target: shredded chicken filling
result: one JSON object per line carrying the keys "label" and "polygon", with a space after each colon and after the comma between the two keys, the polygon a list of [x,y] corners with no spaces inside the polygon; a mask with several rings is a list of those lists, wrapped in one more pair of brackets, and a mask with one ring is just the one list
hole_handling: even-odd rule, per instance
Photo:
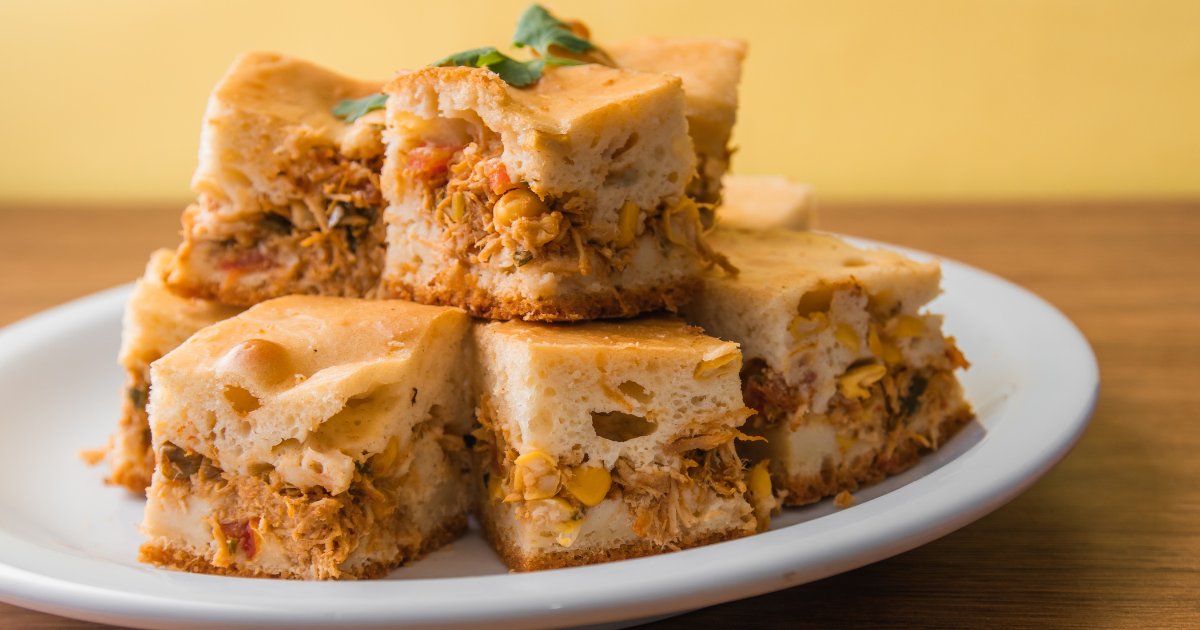
{"label": "shredded chicken filling", "polygon": [[569,194],[558,198],[541,199],[524,182],[512,181],[501,158],[504,149],[498,137],[488,132],[482,140],[462,146],[421,145],[408,153],[405,177],[420,184],[425,215],[444,231],[440,245],[449,256],[474,264],[498,260],[502,266],[520,267],[536,259],[559,273],[605,274],[622,270],[632,261],[637,236],[650,232],[664,254],[674,247],[687,247],[705,260],[733,271],[726,258],[712,251],[703,238],[704,215],[711,215],[712,206],[697,203],[690,197],[646,209],[622,208],[618,227],[599,237],[591,226],[589,201],[582,195]]}
{"label": "shredded chicken filling", "polygon": [[[942,443],[942,422],[951,418],[950,406],[957,403],[957,384],[952,367],[928,366],[917,368],[902,364],[891,365],[878,381],[865,388],[865,397],[856,397],[840,392],[832,398],[825,413],[808,412],[806,400],[760,360],[753,360],[743,372],[744,403],[758,412],[749,422],[750,430],[757,434],[786,424],[789,432],[814,422],[835,427],[837,443],[844,453],[861,441],[880,447],[873,454],[878,469],[889,473],[894,466],[893,456],[898,446],[907,440],[915,440],[922,448],[935,449]],[[923,423],[914,429],[914,423],[920,415]]]}
{"label": "shredded chicken filling", "polygon": [[[611,471],[611,484],[604,498],[624,500],[633,523],[632,529],[639,536],[660,547],[675,550],[685,534],[708,517],[703,508],[714,496],[729,498],[746,495],[743,466],[734,446],[734,439],[748,438],[735,429],[711,434],[681,438],[664,450],[664,456],[649,466],[635,468],[627,458],[621,456]],[[492,424],[485,400],[478,414],[481,426],[474,431],[477,462],[481,462],[492,503],[508,502],[518,504],[517,518],[537,517],[542,499],[530,501],[520,492],[528,486],[517,463],[520,454],[507,446],[507,437]],[[588,507],[569,490],[572,477],[579,468],[561,464],[554,469],[559,481],[551,500],[562,502],[559,518],[568,517],[564,524],[556,524],[556,530],[572,529],[586,516]],[[776,507],[772,501],[767,512]]]}
{"label": "shredded chicken filling", "polygon": [[146,407],[149,393],[149,380],[140,374],[129,373],[126,379],[122,414],[113,442],[111,483],[124,486],[132,492],[142,492],[150,483],[154,467],[154,456],[151,441],[151,435]]}
{"label": "shredded chicken filling", "polygon": [[[805,372],[799,386],[789,384],[783,375],[768,366],[764,360],[756,357],[745,361],[741,373],[744,403],[757,413],[749,419],[747,426],[757,431],[773,428],[785,422],[796,425],[809,413],[810,402],[806,393],[816,381],[816,373],[811,370]],[[897,339],[892,337],[892,331],[897,331],[904,318],[891,311],[873,312],[867,345],[876,356],[874,360],[860,361],[846,369],[846,374],[866,365],[880,365],[884,375],[878,382],[894,390],[899,384],[905,387],[908,381],[904,374],[922,373],[927,381],[930,374],[941,373],[951,374],[956,368],[967,368],[969,364],[951,337],[943,338],[944,354],[930,358],[928,364],[917,368],[907,364],[897,347]],[[888,406],[892,413],[910,417],[924,401],[918,391],[915,397],[905,399],[903,406],[893,400]],[[805,322],[815,322],[818,331],[829,325],[827,312],[818,312],[818,317],[811,317]],[[840,392],[831,399],[830,405],[845,404],[848,398]],[[901,386],[903,396],[908,395],[908,390]]]}
{"label": "shredded chicken filling", "polygon": [[[419,544],[419,535],[410,519],[398,518],[400,489],[410,478],[399,473],[399,458],[394,448],[375,455],[358,464],[349,490],[332,496],[321,485],[304,490],[285,482],[276,470],[265,464],[257,475],[247,476],[223,472],[211,459],[166,442],[158,451],[162,474],[167,478],[168,490],[178,497],[193,495],[217,507],[207,518],[218,543],[216,555],[208,560],[221,568],[253,561],[263,549],[263,536],[269,533],[299,565],[310,565],[308,579],[340,578],[342,563],[363,544],[383,548],[397,542]],[[444,451],[452,455],[465,452],[460,438],[440,435],[436,438]]]}
{"label": "shredded chicken filling", "polygon": [[[267,271],[282,275],[280,283],[298,279],[314,285],[323,283],[343,286],[346,290],[333,292],[352,296],[367,294],[377,281],[384,262],[385,229],[381,216],[383,202],[379,179],[383,155],[351,160],[330,146],[312,147],[280,165],[279,178],[291,184],[290,201],[284,205],[275,204],[263,194],[258,198],[264,212],[251,222],[232,218],[216,235],[223,251],[215,264],[219,270],[232,277]],[[208,195],[201,195],[201,206],[212,211],[220,202]]]}

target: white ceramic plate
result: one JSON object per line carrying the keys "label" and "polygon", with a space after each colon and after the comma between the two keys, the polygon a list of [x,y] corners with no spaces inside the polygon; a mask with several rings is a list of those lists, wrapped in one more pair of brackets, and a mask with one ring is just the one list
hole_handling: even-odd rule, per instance
{"label": "white ceramic plate", "polygon": [[678,553],[602,565],[528,574],[509,574],[474,529],[464,540],[378,582],[306,583],[180,574],[142,566],[135,561],[142,502],[100,482],[106,470],[84,466],[75,452],[103,444],[117,417],[122,373],[116,364],[121,312],[130,287],[119,287],[64,305],[0,330],[0,479],[0,600],[28,608],[81,619],[145,628],[303,628],[435,627],[485,622],[489,628],[540,628],[600,624],[615,627],[797,585],[890,557],[935,539],[982,517],[1020,494],[1059,461],[1079,438],[1091,415],[1098,387],[1098,369],[1091,349],[1079,331],[1051,305],[1019,287],[966,265],[944,260],[944,294],[930,308],[947,316],[945,325],[974,366],[961,377],[979,419],[913,469],[857,494],[858,505],[838,511],[828,501],[784,512],[765,534]]}

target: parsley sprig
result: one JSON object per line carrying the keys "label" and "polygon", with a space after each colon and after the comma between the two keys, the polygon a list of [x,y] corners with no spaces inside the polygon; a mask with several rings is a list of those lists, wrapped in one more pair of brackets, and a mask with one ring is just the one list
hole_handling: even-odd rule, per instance
{"label": "parsley sprig", "polygon": [[386,106],[387,95],[383,94],[377,94],[357,99],[343,99],[330,111],[336,116],[350,123],[372,111],[382,109]]}
{"label": "parsley sprig", "polygon": [[437,67],[458,66],[485,68],[495,73],[504,81],[516,87],[524,87],[540,79],[546,65],[578,65],[582,63],[573,60],[556,58],[545,58],[521,61],[510,58],[493,47],[482,47],[452,54],[429,65]]}
{"label": "parsley sprig", "polygon": [[584,53],[597,47],[589,41],[574,34],[568,24],[554,17],[547,9],[536,3],[526,8],[519,18],[517,26],[513,36],[512,45],[518,48],[529,46],[545,58],[555,57],[549,51],[550,45],[557,45],[573,53]]}
{"label": "parsley sprig", "polygon": [[538,51],[540,58],[524,61],[520,61],[503,54],[493,47],[482,47],[450,55],[430,65],[435,66],[463,66],[489,69],[510,85],[522,87],[532,84],[541,78],[545,67],[555,65],[582,65],[583,62],[556,56],[550,53],[550,45],[557,45],[573,53],[583,53],[596,48],[591,42],[574,34],[568,24],[556,18],[540,5],[532,4],[521,14],[511,43],[517,48],[528,47]]}
{"label": "parsley sprig", "polygon": [[437,67],[458,66],[485,68],[495,73],[504,81],[515,87],[523,87],[531,84],[540,79],[546,66],[553,65],[582,65],[582,62],[550,56],[524,61],[513,59],[501,53],[495,47],[482,47],[450,55],[429,65]]}

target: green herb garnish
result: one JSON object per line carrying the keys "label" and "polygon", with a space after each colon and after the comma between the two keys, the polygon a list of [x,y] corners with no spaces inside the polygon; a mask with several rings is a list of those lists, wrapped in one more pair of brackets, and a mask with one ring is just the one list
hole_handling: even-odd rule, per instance
{"label": "green herb garnish", "polygon": [[520,16],[513,36],[512,45],[519,48],[527,46],[534,49],[548,60],[554,56],[548,51],[551,45],[557,45],[574,53],[584,53],[596,47],[591,42],[574,34],[568,24],[554,17],[547,9],[536,3],[529,6]]}
{"label": "green herb garnish", "polygon": [[517,267],[521,267],[533,260],[533,253],[523,250],[519,250],[514,253],[513,259]]}
{"label": "green herb garnish", "polygon": [[383,94],[376,94],[358,99],[346,99],[339,102],[331,111],[336,116],[345,120],[345,122],[350,123],[372,111],[382,109],[386,106],[387,95]]}
{"label": "green herb garnish", "polygon": [[497,74],[502,80],[516,87],[523,87],[539,80],[546,65],[581,65],[581,62],[554,57],[521,61],[510,58],[493,47],[483,47],[452,54],[429,65],[436,67],[456,66],[485,68]]}

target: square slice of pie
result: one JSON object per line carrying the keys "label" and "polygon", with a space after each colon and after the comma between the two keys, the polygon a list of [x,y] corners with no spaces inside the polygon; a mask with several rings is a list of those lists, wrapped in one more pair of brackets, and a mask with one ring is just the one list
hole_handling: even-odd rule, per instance
{"label": "square slice of pie", "polygon": [[177,347],[198,330],[238,314],[244,309],[204,300],[179,297],[168,290],[163,284],[162,277],[174,254],[172,250],[162,249],[153,253],[142,278],[138,279],[124,311],[122,327],[122,340],[118,361],[127,374],[122,389],[122,409],[117,428],[112,437],[110,456],[111,474],[110,483],[123,486],[132,492],[142,494],[150,484],[155,462],[146,410],[149,393],[151,363]]}
{"label": "square slice of pie", "polygon": [[724,177],[723,201],[718,211],[717,222],[724,227],[763,230],[778,228],[801,230],[816,229],[817,207],[812,186],[795,182],[781,176],[752,176],[731,174]]}
{"label": "square slice of pie", "polygon": [[462,438],[471,425],[462,352],[470,321],[462,310],[385,300],[292,296],[264,302],[236,317],[208,327],[152,365],[149,416],[157,462],[141,530],[149,540],[141,546],[140,560],[174,570],[228,575],[318,580],[377,577],[454,539],[466,530],[470,496],[469,458]]}
{"label": "square slice of pie", "polygon": [[721,200],[723,177],[728,169],[732,151],[729,146],[738,106],[738,87],[747,46],[740,40],[710,37],[642,37],[604,45],[604,49],[618,66],[644,72],[657,72],[681,77],[686,95],[686,114],[697,157],[697,176],[688,183],[687,193],[701,203],[716,204]]}
{"label": "square slice of pie", "polygon": [[[384,262],[383,204],[379,178],[384,155],[381,82],[354,80],[305,61],[273,53],[251,52],[239,56],[211,92],[203,122],[198,165],[191,184],[200,199],[183,213],[184,239],[166,281],[176,293],[246,306],[290,293],[373,298]],[[343,113],[337,106],[358,99],[365,112]]]}
{"label": "square slice of pie", "polygon": [[733,443],[750,412],[742,403],[738,373],[742,360],[736,344],[712,338],[676,319],[656,318],[613,322],[547,324],[516,321],[480,324],[475,327],[478,399],[475,453],[480,483],[480,517],[486,536],[512,570],[525,571],[582,565],[656,554],[745,536],[766,525],[774,505],[765,469],[757,476],[744,470]]}
{"label": "square slice of pie", "polygon": [[940,291],[940,265],[937,261],[920,262],[890,251],[857,248],[831,235],[779,229],[756,231],[717,228],[711,239],[742,271],[736,278],[713,274],[707,276],[703,293],[683,314],[687,320],[724,339],[738,342],[746,359],[742,372],[745,403],[758,412],[746,425],[745,432],[766,438],[766,442],[744,443],[742,454],[753,460],[768,461],[773,483],[786,505],[799,505],[871,484],[914,465],[925,452],[938,448],[974,417],[954,371],[969,366],[953,339],[942,334],[942,317],[922,310]]}
{"label": "square slice of pie", "polygon": [[387,87],[387,152],[383,181],[388,202],[388,260],[383,282],[391,295],[420,302],[459,306],[482,318],[566,321],[628,316],[681,304],[697,289],[700,269],[715,257],[703,241],[699,206],[684,191],[695,172],[695,156],[688,131],[682,82],[678,77],[589,65],[548,68],[538,82],[517,89],[488,70],[462,67],[432,67],[399,74]]}

